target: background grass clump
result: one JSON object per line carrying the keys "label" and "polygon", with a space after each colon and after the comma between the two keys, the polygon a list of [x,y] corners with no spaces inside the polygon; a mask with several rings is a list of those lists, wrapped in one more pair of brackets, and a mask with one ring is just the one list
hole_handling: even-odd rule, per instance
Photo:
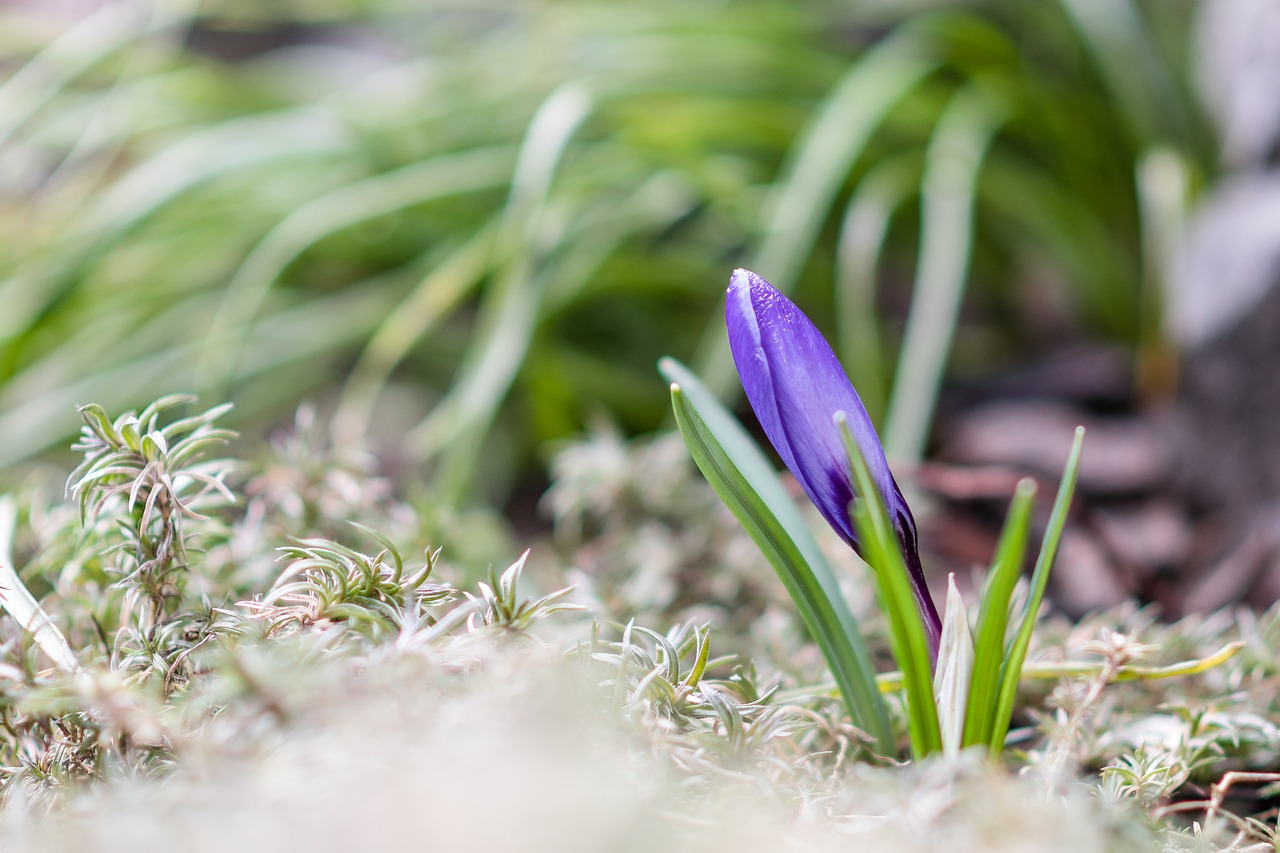
{"label": "background grass clump", "polygon": [[661,354],[691,362],[723,389],[726,363],[709,325],[726,267],[740,260],[823,310],[875,418],[883,418],[912,275],[920,292],[972,279],[952,368],[960,373],[1006,364],[1081,332],[1133,344],[1151,323],[1154,221],[1142,219],[1136,170],[1149,154],[1162,151],[1167,173],[1194,181],[1214,171],[1212,131],[1191,91],[1190,4],[953,4],[902,11],[872,4],[711,3],[329,4],[258,10],[217,2],[190,7],[112,4],[80,19],[6,9],[0,140],[8,177],[0,188],[0,293],[7,310],[0,337],[0,465],[18,464],[69,436],[68,409],[93,398],[111,410],[138,409],[162,393],[191,392],[234,402],[236,426],[287,419],[302,398],[324,397],[346,439],[373,434],[456,496],[503,500],[529,479],[544,443],[573,435],[602,412],[631,432],[657,427],[667,404],[651,368]]}

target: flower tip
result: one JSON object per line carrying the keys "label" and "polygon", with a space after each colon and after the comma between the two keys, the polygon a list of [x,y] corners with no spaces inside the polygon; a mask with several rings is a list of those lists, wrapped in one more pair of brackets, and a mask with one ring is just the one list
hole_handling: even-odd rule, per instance
{"label": "flower tip", "polygon": [[763,284],[768,286],[764,279],[753,272],[744,268],[735,268],[731,276],[730,284],[728,290],[732,293],[735,289],[742,288],[750,289]]}

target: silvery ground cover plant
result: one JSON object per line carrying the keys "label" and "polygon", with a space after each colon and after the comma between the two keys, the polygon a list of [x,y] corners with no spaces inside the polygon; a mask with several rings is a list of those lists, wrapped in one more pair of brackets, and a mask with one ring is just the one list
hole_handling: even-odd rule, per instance
{"label": "silvery ground cover plant", "polygon": [[247,4],[233,0],[18,0],[0,4],[0,851],[519,850],[1280,851],[1280,542],[1278,190],[1280,23],[1272,0],[843,3],[826,0],[332,0]]}
{"label": "silvery ground cover plant", "polygon": [[675,435],[627,443],[608,431],[562,449],[545,503],[557,526],[539,556],[494,542],[510,563],[448,553],[479,521],[437,507],[434,514],[396,499],[367,456],[331,445],[309,409],[270,445],[239,461],[226,458],[225,405],[200,412],[189,398],[165,398],[134,414],[86,406],[67,501],[32,490],[0,500],[7,633],[3,728],[6,850],[122,849],[179,843],[186,849],[469,848],[502,838],[535,849],[694,849],[699,846],[924,849],[943,836],[954,849],[1273,849],[1276,835],[1265,808],[1280,736],[1274,717],[1277,611],[1247,619],[1227,613],[1162,626],[1143,610],[1125,606],[1077,624],[1036,618],[1082,446],[1078,434],[1030,583],[1018,579],[1035,489],[1021,482],[979,597],[965,602],[952,581],[940,616],[921,570],[913,517],[857,396],[826,342],[798,308],[763,279],[739,269],[727,291],[727,337],[762,430],[832,533],[815,529],[750,435],[683,365],[664,361],[680,433],[709,484],[694,471]]}

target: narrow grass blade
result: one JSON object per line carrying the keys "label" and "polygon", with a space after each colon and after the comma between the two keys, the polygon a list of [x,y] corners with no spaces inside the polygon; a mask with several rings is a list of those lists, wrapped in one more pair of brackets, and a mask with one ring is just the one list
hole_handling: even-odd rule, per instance
{"label": "narrow grass blade", "polygon": [[499,220],[496,252],[502,263],[495,285],[485,292],[480,308],[476,331],[446,397],[409,433],[409,447],[422,459],[442,454],[444,470],[436,472],[435,485],[445,493],[458,496],[472,485],[472,474],[491,422],[527,357],[540,318],[552,271],[542,262],[555,248],[546,235],[551,187],[566,150],[595,105],[587,89],[569,82],[548,95],[530,122],[520,148],[507,203]]}
{"label": "narrow grass blade", "polygon": [[[932,46],[918,33],[905,29],[885,39],[862,56],[835,87],[787,158],[758,252],[745,265],[768,278],[785,293],[798,276],[819,235],[840,188],[888,111],[938,65]],[[732,359],[720,332],[710,329],[703,338],[698,362],[709,386],[721,395],[733,387]]]}
{"label": "narrow grass blade", "polygon": [[845,212],[838,243],[835,297],[837,334],[840,358],[873,422],[881,425],[886,403],[886,374],[878,320],[876,287],[880,260],[893,215],[919,187],[921,159],[914,151],[886,160],[875,166],[857,186]]}
{"label": "narrow grass blade", "polygon": [[1192,133],[1191,122],[1173,76],[1160,51],[1138,4],[1130,0],[1061,0],[1061,4],[1101,72],[1102,81],[1118,106],[1117,115],[1128,122],[1130,133],[1138,142],[1149,142],[1160,138],[1187,139]]}
{"label": "narrow grass blade", "polygon": [[1085,431],[1083,427],[1077,427],[1072,445],[1032,577],[1031,586],[1019,629],[1008,652],[1002,669],[999,693],[989,741],[997,751],[1002,746],[1009,725],[1023,666],[1044,594],[1049,574],[1067,517],[1076,484]]}
{"label": "narrow grass blade", "polygon": [[512,152],[509,146],[501,145],[442,155],[347,184],[308,203],[290,213],[252,249],[225,288],[221,305],[213,318],[203,357],[203,371],[208,381],[226,381],[239,365],[241,353],[233,341],[243,342],[252,323],[277,280],[304,251],[323,238],[357,224],[435,199],[499,187],[508,179]]}
{"label": "narrow grass blade", "polygon": [[890,640],[894,656],[904,675],[907,703],[907,712],[913,758],[919,759],[943,749],[932,680],[932,664],[928,640],[897,538],[894,532],[878,488],[873,481],[865,460],[850,430],[844,413],[837,413],[836,420],[841,429],[852,466],[856,487],[853,514],[864,557],[872,568],[879,600],[889,626]]}
{"label": "narrow grass blade", "polygon": [[376,402],[393,370],[420,340],[424,338],[479,285],[489,265],[496,227],[487,227],[468,240],[431,269],[396,307],[388,313],[363,349],[344,386],[334,419],[335,435],[341,444],[349,444],[362,440],[373,417]]}
{"label": "narrow grass blade", "polygon": [[[1237,654],[1246,644],[1241,640],[1226,645],[1213,654],[1202,658],[1187,660],[1164,666],[1123,665],[1117,669],[1112,681],[1152,680],[1197,675],[1222,664]],[[1105,665],[1095,662],[1067,662],[1025,664],[1023,668],[1023,678],[1047,679],[1072,678],[1090,678],[1102,670]]]}
{"label": "narrow grass blade", "polygon": [[1177,358],[1172,341],[1177,340],[1172,321],[1173,312],[1166,309],[1173,304],[1175,283],[1181,274],[1179,267],[1185,242],[1190,177],[1186,162],[1172,148],[1158,147],[1143,155],[1135,172],[1142,243],[1142,284],[1139,317],[1139,339],[1136,384],[1144,400],[1169,400],[1175,391],[1177,375]]}
{"label": "narrow grass blade", "polygon": [[1124,241],[1116,241],[1113,222],[1083,201],[1078,194],[1061,185],[1061,178],[1050,176],[1011,157],[991,157],[984,169],[982,198],[984,219],[997,227],[1008,228],[1016,241],[1042,246],[1055,265],[1076,284],[1073,291],[1089,322],[1114,335],[1132,336],[1136,331],[1129,318],[1132,310],[1133,282],[1139,273]]}
{"label": "narrow grass blade", "polygon": [[[1125,664],[1117,669],[1113,681],[1156,680],[1201,674],[1228,661],[1247,645],[1241,640],[1228,644],[1209,656],[1157,667]],[[1063,661],[1042,663],[1038,662],[1024,664],[1021,675],[1022,679],[1053,680],[1064,678],[1090,678],[1100,672],[1106,664],[1095,662]],[[833,692],[837,689],[832,681],[778,692],[774,696],[779,702],[796,701],[806,696]],[[880,692],[886,694],[902,691],[905,679],[899,670],[877,673],[876,679]]]}
{"label": "narrow grass blade", "polygon": [[886,420],[884,448],[891,459],[915,461],[920,458],[929,429],[965,285],[973,241],[973,207],[977,178],[988,147],[1009,109],[977,81],[956,93],[940,118],[929,145],[921,199],[921,239],[912,300]]}
{"label": "narrow grass blade", "polygon": [[168,203],[199,186],[241,171],[271,167],[273,163],[294,163],[305,158],[335,158],[354,145],[350,132],[336,120],[315,109],[289,109],[228,120],[188,134],[127,170],[91,199],[76,225],[76,239],[110,244]]}
{"label": "narrow grass blade", "polygon": [[[80,357],[82,350],[72,345],[62,346],[9,381],[0,397],[0,433],[10,438],[0,446],[0,468],[54,445],[65,434],[67,414],[85,399],[97,399],[109,410],[122,410],[146,401],[159,389],[188,388],[197,385],[195,374],[202,341],[190,340],[178,344],[141,351],[139,355],[92,366]],[[364,339],[384,316],[384,300],[368,285],[306,300],[263,316],[248,337],[237,397],[237,411],[241,417],[280,417],[282,386],[301,396],[327,378],[327,373],[316,369],[322,355]],[[152,328],[184,321],[191,312],[212,311],[209,298],[192,298],[137,329],[138,339],[160,339]],[[38,396],[27,391],[38,383],[44,390]]]}
{"label": "narrow grass blade", "polygon": [[92,13],[84,16],[18,69],[9,74],[0,89],[0,145],[7,143],[17,129],[36,115],[77,78],[108,57],[133,45],[151,33],[178,23],[180,18],[149,9],[144,4],[113,3],[102,6]]}
{"label": "narrow grass blade", "polygon": [[836,86],[790,156],[790,160],[765,232],[766,236],[752,266],[786,283],[795,280],[850,169],[891,107],[936,67],[937,61],[919,33],[906,29],[887,39],[863,55]]}
{"label": "narrow grass blade", "polygon": [[1035,481],[1027,477],[1018,483],[986,582],[980,606],[975,639],[975,657],[964,732],[963,745],[990,744],[993,716],[997,699],[1001,665],[1004,660],[1009,611],[1014,590],[1020,575],[1030,528],[1031,512],[1036,491]]}
{"label": "narrow grass blade", "polygon": [[856,725],[872,737],[875,750],[886,757],[895,754],[892,733],[871,662],[854,617],[842,595],[837,582],[799,512],[787,494],[766,458],[734,418],[684,365],[672,359],[663,359],[659,369],[672,384],[672,399],[676,421],[697,465],[773,566],[824,655]]}

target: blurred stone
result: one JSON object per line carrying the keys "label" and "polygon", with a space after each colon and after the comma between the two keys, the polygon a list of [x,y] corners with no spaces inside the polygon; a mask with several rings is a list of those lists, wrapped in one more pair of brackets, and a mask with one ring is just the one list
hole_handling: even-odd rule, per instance
{"label": "blurred stone", "polygon": [[1206,106],[1217,119],[1221,129],[1223,157],[1228,164],[1236,167],[1258,165],[1273,156],[1280,141],[1280,100],[1277,96],[1277,83],[1280,79],[1280,4],[1272,0],[1208,0],[1202,4],[1197,30],[1198,69]]}
{"label": "blurred stone", "polygon": [[997,499],[1008,500],[1024,475],[1008,467],[968,467],[927,462],[921,464],[914,477],[915,484],[928,492],[954,500]]}
{"label": "blurred stone", "polygon": [[926,557],[925,563],[936,588],[945,589],[945,572],[938,569],[956,572],[963,592],[967,589],[966,583],[971,569],[981,567],[984,571],[990,562],[998,541],[998,530],[986,520],[955,508],[949,508],[945,511],[928,514],[921,526],[921,548]]}
{"label": "blurred stone", "polygon": [[1125,407],[1131,402],[1133,389],[1133,355],[1126,348],[1092,343],[1085,345],[1069,345],[1052,351],[1031,363],[998,376],[985,378],[978,384],[951,389],[948,395],[970,405],[987,400],[1014,398],[1067,400],[1089,408],[1111,410]]}
{"label": "blurred stone", "polygon": [[1063,534],[1055,567],[1050,577],[1053,590],[1053,600],[1060,608],[1073,617],[1078,617],[1088,612],[1114,606],[1126,600],[1133,593],[1122,584],[1113,568],[1112,561],[1097,539],[1077,526],[1069,524]]}
{"label": "blurred stone", "polygon": [[1191,221],[1169,292],[1168,325],[1177,343],[1185,349],[1205,346],[1245,323],[1264,300],[1280,274],[1280,172],[1263,173],[1251,172],[1224,180],[1211,191]]}
{"label": "blurred stone", "polygon": [[1226,555],[1187,587],[1181,608],[1182,612],[1210,612],[1246,598],[1265,571],[1274,564],[1280,551],[1274,529],[1269,531],[1264,525],[1253,525]]}
{"label": "blurred stone", "polygon": [[1109,550],[1124,563],[1139,583],[1145,582],[1155,575],[1181,565],[1186,558],[1192,540],[1192,529],[1185,512],[1179,505],[1167,500],[1155,500],[1127,506],[1097,508],[1091,515],[1094,527]]}
{"label": "blurred stone", "polygon": [[[1178,479],[1189,502],[1203,509],[1249,513],[1280,498],[1280,456],[1274,444],[1280,429],[1280,290],[1276,286],[1280,271],[1277,266],[1263,298],[1230,327],[1207,342],[1183,353],[1178,416]],[[1275,213],[1280,220],[1280,205]]]}
{"label": "blurred stone", "polygon": [[1269,562],[1255,588],[1249,598],[1251,604],[1259,610],[1265,610],[1280,600],[1280,553],[1272,553]]}
{"label": "blurred stone", "polygon": [[1063,469],[1076,425],[1084,425],[1088,432],[1080,470],[1080,488],[1098,494],[1130,494],[1154,489],[1167,479],[1171,460],[1164,435],[1148,422],[1132,418],[1093,416],[1068,405],[1045,400],[991,402],[973,409],[952,421],[941,455],[946,460],[974,465],[1002,465],[1056,479]]}

